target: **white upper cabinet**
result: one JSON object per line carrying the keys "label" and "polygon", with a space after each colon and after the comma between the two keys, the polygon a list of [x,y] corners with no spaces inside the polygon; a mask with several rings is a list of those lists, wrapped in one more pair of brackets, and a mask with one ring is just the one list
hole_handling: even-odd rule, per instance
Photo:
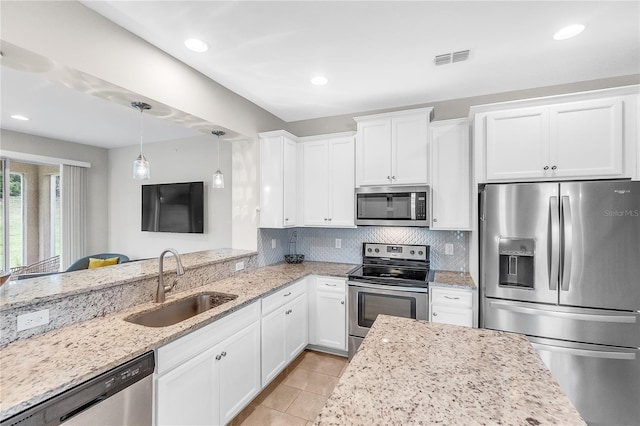
{"label": "white upper cabinet", "polygon": [[456,119],[458,120],[435,121],[430,124],[430,158],[432,206],[432,222],[431,229],[467,230],[471,229],[471,168],[469,126],[467,119]]}
{"label": "white upper cabinet", "polygon": [[614,98],[559,105],[550,108],[550,161],[552,172],[561,177],[586,176],[590,175],[609,176],[620,176],[623,171],[623,101],[619,98]]}
{"label": "white upper cabinet", "polygon": [[549,116],[547,108],[526,108],[512,111],[502,111],[488,114],[486,120],[487,145],[486,150],[486,167],[488,180],[517,180],[523,178],[541,178],[545,176],[549,153]]}
{"label": "white upper cabinet", "polygon": [[285,131],[276,131],[259,134],[260,142],[260,228],[284,228],[297,226],[297,207],[298,203],[297,196],[297,145],[295,136]]}
{"label": "white upper cabinet", "polygon": [[356,186],[379,185],[428,184],[427,158],[428,144],[428,127],[433,114],[433,108],[422,108],[413,110],[358,117],[353,118],[357,123],[356,150]]}
{"label": "white upper cabinet", "polygon": [[477,178],[478,182],[503,181],[517,181],[637,177],[637,109],[638,101],[637,86],[598,91],[482,106],[472,108],[475,146],[477,150]]}
{"label": "white upper cabinet", "polygon": [[303,225],[308,226],[341,227],[354,227],[354,220],[355,158],[353,133],[338,135],[326,135],[320,138],[301,138],[303,154],[303,188],[302,192],[303,206]]}

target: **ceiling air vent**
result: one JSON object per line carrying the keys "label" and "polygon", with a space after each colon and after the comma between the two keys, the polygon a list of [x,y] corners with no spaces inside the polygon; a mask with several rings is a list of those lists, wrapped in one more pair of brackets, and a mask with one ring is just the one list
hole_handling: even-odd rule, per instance
{"label": "ceiling air vent", "polygon": [[452,61],[453,63],[467,60],[469,56],[469,50],[465,50],[463,51],[453,52],[452,57]]}
{"label": "ceiling air vent", "polygon": [[436,66],[448,64],[457,62],[461,62],[467,60],[469,56],[469,50],[465,50],[463,51],[459,51],[451,53],[443,54],[435,56],[434,61]]}
{"label": "ceiling air vent", "polygon": [[446,53],[448,54],[437,55],[434,60],[436,66],[443,65],[451,63],[451,53]]}

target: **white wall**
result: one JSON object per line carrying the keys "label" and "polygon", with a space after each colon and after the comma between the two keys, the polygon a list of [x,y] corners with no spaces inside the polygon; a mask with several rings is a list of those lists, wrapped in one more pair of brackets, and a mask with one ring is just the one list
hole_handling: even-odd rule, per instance
{"label": "white wall", "polygon": [[[143,145],[144,154],[151,164],[151,179],[146,181],[134,180],[132,176],[132,163],[139,153],[139,146],[111,149],[108,153],[109,160],[108,223],[108,246],[110,251],[126,254],[131,258],[142,258],[157,257],[164,248],[172,247],[182,253],[219,248],[231,247],[231,212],[232,198],[231,143],[222,140],[220,146],[220,166],[225,178],[225,189],[213,189],[211,185],[212,177],[217,167],[216,138],[210,134],[197,137]],[[141,185],[145,184],[187,182],[192,181],[205,181],[205,218],[203,234],[188,234],[141,231]]]}
{"label": "white wall", "polygon": [[1,139],[0,149],[4,150],[70,160],[81,161],[91,163],[91,167],[88,169],[87,232],[87,255],[105,252],[108,247],[107,241],[108,237],[107,228],[107,189],[108,185],[107,170],[108,155],[106,149],[22,133],[1,129],[0,134]]}

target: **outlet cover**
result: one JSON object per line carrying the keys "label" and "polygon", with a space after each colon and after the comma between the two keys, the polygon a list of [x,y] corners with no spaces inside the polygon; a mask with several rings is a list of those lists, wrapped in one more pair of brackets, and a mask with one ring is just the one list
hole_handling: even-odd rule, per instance
{"label": "outlet cover", "polygon": [[275,249],[277,245],[277,241],[276,239],[272,239],[271,241],[271,245],[272,249]]}
{"label": "outlet cover", "polygon": [[341,249],[341,239],[337,238],[335,240],[335,248],[339,249],[340,247]]}
{"label": "outlet cover", "polygon": [[243,261],[239,262],[238,261],[235,265],[235,270],[238,271],[243,270],[245,266]]}
{"label": "outlet cover", "polygon": [[49,309],[44,309],[46,310],[42,310],[26,314],[20,315],[17,318],[17,332],[21,331],[39,326],[49,324]]}
{"label": "outlet cover", "polygon": [[454,253],[453,244],[448,243],[446,244],[445,245],[445,255],[453,255]]}

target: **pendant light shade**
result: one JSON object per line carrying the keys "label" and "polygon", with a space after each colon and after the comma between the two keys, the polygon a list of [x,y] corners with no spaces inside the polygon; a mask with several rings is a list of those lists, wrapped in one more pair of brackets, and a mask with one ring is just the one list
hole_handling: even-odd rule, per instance
{"label": "pendant light shade", "polygon": [[136,108],[140,110],[140,153],[138,157],[133,161],[133,178],[135,179],[146,180],[150,179],[150,163],[143,154],[142,150],[143,134],[143,122],[142,117],[143,111],[151,109],[151,106],[145,103],[141,102],[131,102],[132,107]]}
{"label": "pendant light shade", "polygon": [[218,166],[216,171],[213,176],[213,180],[212,184],[213,188],[224,188],[224,176],[220,169],[220,136],[226,135],[224,131],[212,131],[212,135],[213,134],[217,136],[217,158]]}

